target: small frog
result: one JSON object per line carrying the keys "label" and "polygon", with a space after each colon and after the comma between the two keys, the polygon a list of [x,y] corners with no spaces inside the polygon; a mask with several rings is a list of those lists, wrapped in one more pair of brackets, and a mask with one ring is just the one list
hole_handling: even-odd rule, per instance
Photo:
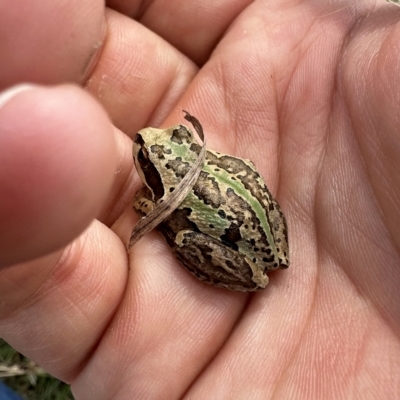
{"label": "small frog", "polygon": [[[157,230],[161,233],[181,264],[191,273],[200,280],[210,284],[232,290],[245,292],[263,289],[268,283],[267,271],[289,268],[287,226],[283,213],[251,161],[207,150],[205,161],[197,181],[187,196],[173,212],[157,226]],[[133,153],[137,170],[145,186],[135,196],[134,207],[140,216],[145,216],[159,204],[167,199],[198,158],[201,148],[189,128],[183,125],[177,125],[166,129],[146,128],[139,131],[134,138]],[[191,121],[201,126],[197,119],[189,115]]]}

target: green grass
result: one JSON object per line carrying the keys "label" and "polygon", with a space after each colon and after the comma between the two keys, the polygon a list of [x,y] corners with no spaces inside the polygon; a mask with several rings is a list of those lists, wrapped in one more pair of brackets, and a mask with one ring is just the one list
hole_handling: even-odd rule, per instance
{"label": "green grass", "polygon": [[68,385],[53,377],[37,365],[16,351],[3,340],[0,338],[0,380],[10,387],[24,399],[29,400],[73,400],[72,394]]}

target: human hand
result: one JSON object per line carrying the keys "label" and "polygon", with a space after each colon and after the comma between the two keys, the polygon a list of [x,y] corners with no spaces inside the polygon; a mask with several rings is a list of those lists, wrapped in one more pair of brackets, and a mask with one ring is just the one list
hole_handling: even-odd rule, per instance
{"label": "human hand", "polygon": [[[400,9],[385,2],[334,2],[224,1],[210,6],[180,1],[129,5],[114,0],[106,11],[97,2],[69,2],[60,9],[51,2],[17,8],[15,1],[0,17],[3,30],[11,38],[0,46],[5,64],[0,72],[2,88],[25,81],[54,85],[68,81],[82,84],[98,101],[76,87],[35,88],[20,92],[0,109],[1,186],[0,336],[64,381],[70,382],[76,399],[181,398],[396,398],[399,369],[399,204],[398,71],[400,65],[398,51]],[[272,274],[267,290],[250,295],[215,289],[195,280],[176,262],[160,235],[155,232],[143,238],[127,255],[125,245],[135,222],[130,201],[140,184],[132,163],[130,138],[140,127],[183,123],[181,109],[187,109],[203,123],[209,148],[253,160],[284,211],[288,221],[291,269]]]}

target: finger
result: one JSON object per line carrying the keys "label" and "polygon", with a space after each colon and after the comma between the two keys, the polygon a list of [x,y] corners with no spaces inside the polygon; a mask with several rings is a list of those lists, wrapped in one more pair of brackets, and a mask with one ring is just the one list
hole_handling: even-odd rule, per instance
{"label": "finger", "polygon": [[2,2],[0,17],[0,37],[8,40],[0,40],[0,51],[2,62],[2,67],[0,73],[0,89],[22,82],[57,83],[68,81],[82,82],[90,69],[99,52],[104,36],[104,5],[102,1],[92,0],[83,2],[69,1],[61,3],[56,3],[50,0],[44,0],[39,3],[18,0],[10,2]]}
{"label": "finger", "polygon": [[197,69],[190,60],[158,36],[137,22],[113,11],[106,12],[107,32],[107,38],[99,59],[93,71],[86,84],[87,89],[100,101],[107,110],[115,126],[127,134],[131,136],[145,126],[158,126],[165,118],[178,101],[195,75]]}
{"label": "finger", "polygon": [[104,208],[114,183],[117,160],[117,151],[113,128],[105,113],[93,98],[75,87],[65,86],[56,88],[44,88],[36,87],[20,92],[3,104],[0,110],[0,186],[0,267],[35,258],[59,249],[81,233]]}
{"label": "finger", "polygon": [[[399,38],[398,22],[400,15],[400,8],[381,3],[379,22],[384,27],[381,31],[374,28],[377,21],[372,18],[354,32],[356,36],[348,44],[349,51],[343,63],[344,93],[353,135],[357,144],[358,159],[351,154],[358,162],[352,169],[351,196],[340,198],[342,207],[335,217],[338,221],[351,220],[351,233],[343,237],[342,224],[334,230],[336,225],[327,220],[331,235],[326,240],[341,240],[340,254],[346,272],[361,293],[368,298],[382,314],[384,320],[391,323],[393,331],[400,333],[400,310],[398,306],[400,299],[399,283],[400,279],[400,173],[399,100],[400,86],[398,78],[400,62],[399,51],[392,51],[398,46]],[[359,254],[350,262],[356,248]],[[360,234],[352,234],[355,227]],[[347,169],[350,162],[348,155],[346,164]],[[353,199],[363,199],[362,203]],[[341,189],[338,193],[347,193]],[[349,236],[349,240],[342,239]]]}
{"label": "finger", "polygon": [[128,2],[121,0],[109,0],[108,5],[124,14],[132,17],[162,37],[199,65],[203,64],[209,57],[218,41],[232,22],[252,1],[246,0],[228,0],[206,3],[181,0],[172,2],[167,0],[159,0],[151,2],[149,6],[143,6],[143,2]]}
{"label": "finger", "polygon": [[[126,250],[122,242],[109,228],[95,220],[84,233],[63,251],[58,251],[32,261],[0,270],[0,336],[19,351],[41,365],[52,374],[67,382],[71,382],[78,374],[85,363],[90,359],[121,301],[126,283],[128,270]],[[99,384],[94,380],[93,385]]]}
{"label": "finger", "polygon": [[93,0],[89,2],[68,2],[63,7],[55,6],[53,2],[46,2],[42,4],[18,7],[18,3],[9,3],[0,16],[0,31],[6,29],[5,33],[13,32],[9,40],[0,43],[0,51],[4,60],[7,60],[0,72],[0,87],[6,87],[22,81],[30,81],[44,83],[58,83],[68,81],[80,83],[86,82],[87,89],[104,105],[116,126],[123,131],[131,135],[147,124],[158,126],[179,99],[196,72],[196,67],[184,56],[172,46],[152,32],[135,21],[111,11],[107,13],[107,21],[104,23],[104,10],[99,2]]}

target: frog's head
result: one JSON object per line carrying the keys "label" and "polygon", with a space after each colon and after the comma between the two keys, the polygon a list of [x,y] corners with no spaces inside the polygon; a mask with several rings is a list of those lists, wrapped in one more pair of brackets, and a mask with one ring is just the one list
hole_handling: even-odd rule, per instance
{"label": "frog's head", "polygon": [[156,201],[163,197],[166,193],[171,191],[179,182],[182,178],[182,174],[177,172],[177,164],[181,164],[183,176],[186,172],[184,166],[190,166],[191,159],[196,157],[196,152],[192,157],[193,151],[189,149],[195,141],[189,128],[183,125],[177,125],[166,129],[146,128],[141,130],[135,135],[133,143],[133,156],[138,173],[143,183],[149,188],[153,195],[153,200]]}

